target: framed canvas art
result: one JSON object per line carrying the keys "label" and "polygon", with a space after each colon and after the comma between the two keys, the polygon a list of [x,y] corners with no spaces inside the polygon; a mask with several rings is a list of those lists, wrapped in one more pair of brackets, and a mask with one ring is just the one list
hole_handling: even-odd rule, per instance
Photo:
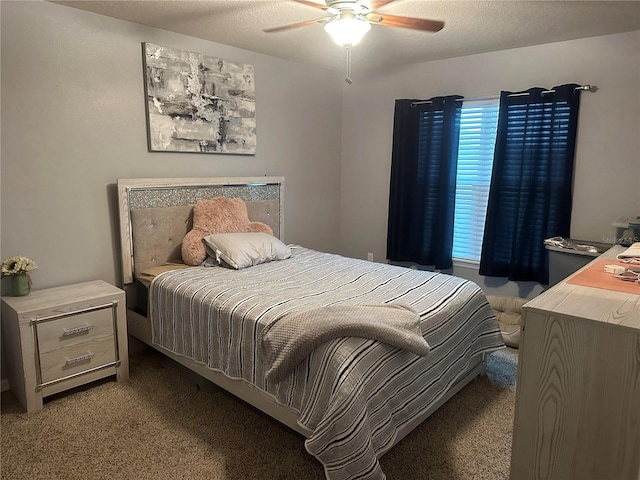
{"label": "framed canvas art", "polygon": [[148,143],[150,152],[178,152],[240,154],[255,155],[256,147],[255,91],[253,68],[251,65],[232,62],[218,58],[147,43],[143,44]]}

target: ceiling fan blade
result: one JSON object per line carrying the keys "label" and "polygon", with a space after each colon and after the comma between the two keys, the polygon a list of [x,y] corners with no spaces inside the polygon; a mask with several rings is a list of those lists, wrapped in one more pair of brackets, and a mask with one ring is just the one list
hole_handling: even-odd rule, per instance
{"label": "ceiling fan blade", "polygon": [[366,16],[366,18],[369,22],[375,25],[390,26],[434,32],[440,31],[444,26],[444,22],[435,20],[424,19],[391,15],[385,14],[371,13]]}
{"label": "ceiling fan blade", "polygon": [[377,10],[382,7],[386,5],[395,1],[396,0],[369,0],[368,2],[369,6],[372,11]]}
{"label": "ceiling fan blade", "polygon": [[331,19],[326,17],[323,18],[305,21],[287,25],[283,26],[266,29],[263,30],[263,32],[268,33],[273,33],[293,29],[309,25],[316,23],[322,23]]}
{"label": "ceiling fan blade", "polygon": [[303,0],[292,0],[292,1],[306,5],[316,8],[324,10],[327,8],[326,5],[322,5],[314,2],[313,1]]}

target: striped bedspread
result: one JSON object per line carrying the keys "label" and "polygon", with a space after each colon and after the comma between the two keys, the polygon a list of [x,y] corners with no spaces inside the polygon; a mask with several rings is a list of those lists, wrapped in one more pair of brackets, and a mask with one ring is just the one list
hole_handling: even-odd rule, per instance
{"label": "striped bedspread", "polygon": [[[233,378],[243,378],[273,395],[276,399],[300,412],[299,422],[314,432],[305,442],[306,449],[322,463],[327,479],[385,479],[377,457],[389,448],[400,431],[416,416],[441,397],[460,376],[474,356],[503,346],[499,327],[486,298],[474,283],[452,276],[363,261],[292,246],[292,258],[259,265],[242,270],[233,270],[220,267],[196,267],[164,273],[153,281],[150,288],[151,317],[154,343],[196,360]],[[266,380],[267,366],[259,351],[261,332],[287,313],[330,305],[372,305],[392,302],[411,305],[421,316],[420,328],[430,347],[429,354],[422,356],[372,340],[353,337],[340,338],[321,345],[283,382],[271,383]]]}

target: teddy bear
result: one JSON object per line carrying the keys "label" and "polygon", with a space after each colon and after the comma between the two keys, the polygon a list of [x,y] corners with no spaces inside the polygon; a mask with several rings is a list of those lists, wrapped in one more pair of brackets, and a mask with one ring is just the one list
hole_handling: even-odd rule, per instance
{"label": "teddy bear", "polygon": [[250,222],[245,202],[239,198],[216,197],[211,199],[201,200],[195,204],[193,214],[193,228],[183,239],[181,250],[182,258],[184,263],[192,266],[199,265],[206,259],[207,255],[203,238],[213,233],[233,233],[256,232],[266,233],[273,235],[272,227],[260,222]]}

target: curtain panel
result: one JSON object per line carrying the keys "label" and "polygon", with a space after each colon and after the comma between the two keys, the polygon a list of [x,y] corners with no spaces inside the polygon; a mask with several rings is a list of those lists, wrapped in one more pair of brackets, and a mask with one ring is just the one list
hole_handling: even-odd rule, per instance
{"label": "curtain panel", "polygon": [[548,258],[543,239],[555,236],[569,237],[570,233],[573,170],[580,92],[575,83],[555,87],[550,91],[540,88],[533,88],[520,93],[501,92],[498,128],[479,273],[483,275],[505,277],[515,281],[535,281],[548,285]]}
{"label": "curtain panel", "polygon": [[433,97],[426,101],[404,99],[396,100],[395,106],[390,191],[387,248],[387,258],[392,261],[412,262],[422,265],[433,266],[438,269],[452,268],[453,228],[459,129],[460,131],[461,96]]}

